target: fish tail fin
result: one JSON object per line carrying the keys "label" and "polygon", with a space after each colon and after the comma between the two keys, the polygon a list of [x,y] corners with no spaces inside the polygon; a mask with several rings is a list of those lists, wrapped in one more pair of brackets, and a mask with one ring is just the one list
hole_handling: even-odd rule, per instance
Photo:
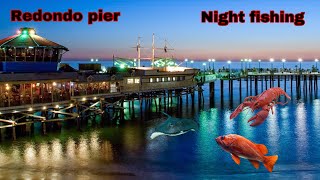
{"label": "fish tail fin", "polygon": [[265,156],[265,161],[263,163],[266,168],[269,172],[272,172],[273,170],[273,168],[275,164],[278,159],[278,155],[273,155],[275,156]]}

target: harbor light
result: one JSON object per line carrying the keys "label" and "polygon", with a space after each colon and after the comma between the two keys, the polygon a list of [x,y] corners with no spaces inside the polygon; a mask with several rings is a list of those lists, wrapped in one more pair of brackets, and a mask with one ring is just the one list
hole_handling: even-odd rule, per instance
{"label": "harbor light", "polygon": [[31,107],[27,110],[29,111],[33,111],[33,108]]}
{"label": "harbor light", "polygon": [[231,63],[230,59],[229,61],[227,61],[228,64],[232,64]]}
{"label": "harbor light", "polygon": [[91,59],[91,62],[95,61],[93,60],[95,59]]}
{"label": "harbor light", "polygon": [[85,96],[83,99],[82,97],[82,101],[86,101],[86,100]]}
{"label": "harbor light", "polygon": [[45,110],[48,108],[45,106],[44,105],[42,109]]}
{"label": "harbor light", "polygon": [[316,69],[318,65],[317,65],[319,60],[317,59],[315,59],[316,65]]}
{"label": "harbor light", "polygon": [[92,98],[95,100],[98,98],[96,97]]}
{"label": "harbor light", "polygon": [[209,66],[209,71],[211,68],[211,66],[210,65],[212,60],[210,59],[208,59],[209,64],[208,62]]}
{"label": "harbor light", "polygon": [[94,60],[97,62],[98,62],[98,59]]}

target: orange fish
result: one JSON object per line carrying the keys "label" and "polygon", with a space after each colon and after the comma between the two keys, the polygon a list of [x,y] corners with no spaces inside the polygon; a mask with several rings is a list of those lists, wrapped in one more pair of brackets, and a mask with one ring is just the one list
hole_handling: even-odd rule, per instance
{"label": "orange fish", "polygon": [[261,144],[256,144],[249,140],[239,135],[233,134],[228,134],[230,135],[220,136],[215,139],[219,146],[220,146],[226,151],[230,153],[231,153],[232,158],[235,162],[235,163],[239,165],[240,163],[240,157],[246,159],[248,159],[256,169],[258,169],[260,164],[258,163],[260,162],[264,163],[263,164],[269,172],[272,172],[274,165],[279,157],[277,155],[271,156],[266,156],[264,155],[268,153],[268,150],[265,145]]}

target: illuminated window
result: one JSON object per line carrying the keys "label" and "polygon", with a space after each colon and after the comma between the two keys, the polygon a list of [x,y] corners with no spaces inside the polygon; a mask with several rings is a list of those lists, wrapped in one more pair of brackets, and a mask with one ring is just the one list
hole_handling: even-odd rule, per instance
{"label": "illuminated window", "polygon": [[133,78],[129,78],[128,80],[127,78],[127,84],[133,84],[134,80],[133,82]]}
{"label": "illuminated window", "polygon": [[174,77],[173,76],[172,81],[176,81],[176,77]]}
{"label": "illuminated window", "polygon": [[160,82],[160,78],[156,78],[156,81],[159,82]]}
{"label": "illuminated window", "polygon": [[136,84],[139,84],[140,83],[140,79],[138,78],[136,78],[135,81]]}
{"label": "illuminated window", "polygon": [[162,81],[163,82],[165,82],[165,78],[163,76]]}
{"label": "illuminated window", "polygon": [[150,78],[150,83],[154,82],[153,81],[153,78]]}
{"label": "illuminated window", "polygon": [[168,81],[171,81],[171,77],[168,77]]}

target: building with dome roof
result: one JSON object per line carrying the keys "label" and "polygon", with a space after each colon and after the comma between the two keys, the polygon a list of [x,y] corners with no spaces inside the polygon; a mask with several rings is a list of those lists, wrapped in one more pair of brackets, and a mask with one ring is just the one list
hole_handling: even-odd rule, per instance
{"label": "building with dome roof", "polygon": [[18,30],[17,34],[0,40],[0,72],[52,72],[57,71],[58,65],[61,61],[62,55],[69,50],[65,47],[61,45],[37,35],[34,28],[29,28],[25,27]]}

